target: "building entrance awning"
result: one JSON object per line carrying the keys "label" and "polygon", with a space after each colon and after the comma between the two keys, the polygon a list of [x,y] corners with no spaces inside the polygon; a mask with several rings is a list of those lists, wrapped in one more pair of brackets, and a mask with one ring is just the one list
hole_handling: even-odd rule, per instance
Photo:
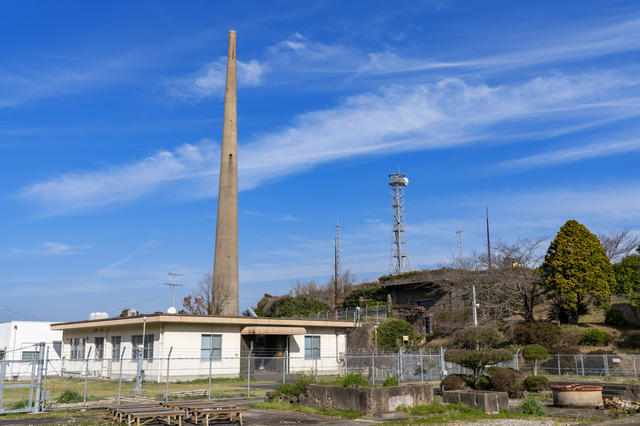
{"label": "building entrance awning", "polygon": [[307,330],[303,327],[294,327],[272,326],[247,326],[242,329],[241,335],[305,335]]}

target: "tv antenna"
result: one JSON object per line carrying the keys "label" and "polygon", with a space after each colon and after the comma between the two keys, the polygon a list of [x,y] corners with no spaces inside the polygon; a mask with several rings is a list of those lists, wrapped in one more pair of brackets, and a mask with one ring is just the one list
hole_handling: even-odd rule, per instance
{"label": "tv antenna", "polygon": [[161,285],[165,285],[172,286],[172,308],[175,308],[174,304],[175,300],[175,287],[178,286],[185,287],[185,285],[176,284],[175,281],[175,277],[178,276],[183,276],[183,274],[172,273],[170,272],[167,274],[173,277],[173,282],[171,283],[164,283]]}

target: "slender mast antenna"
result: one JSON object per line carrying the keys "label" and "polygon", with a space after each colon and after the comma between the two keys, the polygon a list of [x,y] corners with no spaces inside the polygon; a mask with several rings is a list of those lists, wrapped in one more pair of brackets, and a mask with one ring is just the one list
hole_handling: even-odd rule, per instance
{"label": "slender mast antenna", "polygon": [[456,233],[458,236],[458,259],[461,266],[463,262],[463,258],[462,241],[461,236],[462,232],[458,226],[458,230]]}
{"label": "slender mast antenna", "polygon": [[171,283],[164,283],[161,285],[165,285],[172,286],[172,307],[175,307],[175,287],[178,286],[185,287],[185,285],[176,284],[175,281],[175,277],[178,276],[183,276],[183,274],[172,273],[170,272],[167,274],[173,277],[173,282]]}
{"label": "slender mast antenna", "polygon": [[340,226],[338,222],[336,225],[335,248],[335,260],[334,291],[334,312],[337,316],[338,304],[338,286],[339,278],[341,275],[341,255],[340,232]]}
{"label": "slender mast antenna", "polygon": [[407,247],[405,223],[404,194],[404,189],[408,184],[409,181],[403,173],[390,174],[390,180],[392,204],[392,235],[391,258],[389,268],[389,274],[399,274],[410,270],[410,266],[407,251]]}
{"label": "slender mast antenna", "polygon": [[488,269],[491,270],[492,268],[491,250],[490,245],[490,240],[489,223],[488,210],[488,206],[486,206],[486,212],[487,232],[487,239],[488,259]]}

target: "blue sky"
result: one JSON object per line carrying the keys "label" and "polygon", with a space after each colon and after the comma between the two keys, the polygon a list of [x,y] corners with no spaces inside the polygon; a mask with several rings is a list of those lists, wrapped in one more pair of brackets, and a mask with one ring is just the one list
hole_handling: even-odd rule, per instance
{"label": "blue sky", "polygon": [[0,189],[0,321],[34,318],[53,321],[83,320],[98,310],[115,315],[128,306],[147,313],[167,309],[171,303],[168,272],[181,273],[175,299],[181,300],[213,263],[225,63],[229,29],[237,30],[238,73],[239,211],[241,309],[254,305],[264,293],[285,294],[293,279],[327,281],[332,273],[336,218],[341,224],[342,266],[364,279],[388,273],[391,237],[390,175],[399,169],[411,180],[405,192],[408,251],[412,268],[434,267],[457,252],[457,230],[460,226],[465,253],[485,243],[485,206],[489,206],[492,240],[543,235],[553,236],[566,220],[576,219],[594,232],[629,228],[640,231],[640,154],[640,3],[633,1],[496,1],[474,2],[435,0],[400,2],[365,1],[272,2],[3,2],[0,20]]}

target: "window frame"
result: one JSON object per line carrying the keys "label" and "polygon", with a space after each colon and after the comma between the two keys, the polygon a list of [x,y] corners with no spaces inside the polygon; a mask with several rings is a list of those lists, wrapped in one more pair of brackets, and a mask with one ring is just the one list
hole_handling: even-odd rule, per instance
{"label": "window frame", "polygon": [[320,359],[321,341],[321,336],[317,335],[305,335],[305,359]]}
{"label": "window frame", "polygon": [[[201,353],[200,355],[201,361],[221,361],[222,338],[222,334],[201,334]],[[205,346],[205,338],[209,338],[209,344]],[[217,339],[219,343],[219,346],[215,346],[213,342]]]}
{"label": "window frame", "polygon": [[111,336],[112,354],[112,359],[115,360],[120,360],[121,354],[122,337],[120,336]]}
{"label": "window frame", "polygon": [[84,359],[85,355],[86,342],[84,338],[70,338],[70,359],[75,360],[79,360]]}
{"label": "window frame", "polygon": [[[142,359],[153,359],[153,352],[154,334],[147,334],[144,337],[143,350]],[[132,359],[137,359],[137,347],[142,339],[142,335],[131,335],[132,351]]]}
{"label": "window frame", "polygon": [[[95,353],[95,359],[103,359],[104,357],[105,342],[105,338],[103,337],[95,337],[94,339]],[[101,342],[100,344],[98,343]]]}

